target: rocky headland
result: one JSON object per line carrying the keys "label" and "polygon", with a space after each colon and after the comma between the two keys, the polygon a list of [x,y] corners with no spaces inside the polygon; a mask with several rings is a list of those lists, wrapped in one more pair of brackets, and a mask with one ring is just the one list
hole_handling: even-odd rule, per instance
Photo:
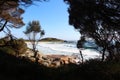
{"label": "rocky headland", "polygon": [[55,38],[47,37],[49,38],[44,38],[39,41],[41,42],[66,42],[66,40],[59,39]]}

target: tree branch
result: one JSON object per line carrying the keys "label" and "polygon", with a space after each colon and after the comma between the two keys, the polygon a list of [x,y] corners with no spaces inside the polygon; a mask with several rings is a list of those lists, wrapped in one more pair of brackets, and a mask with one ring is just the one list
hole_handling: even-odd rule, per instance
{"label": "tree branch", "polygon": [[7,23],[7,22],[6,20],[4,24],[0,30],[0,32],[3,31],[3,30]]}

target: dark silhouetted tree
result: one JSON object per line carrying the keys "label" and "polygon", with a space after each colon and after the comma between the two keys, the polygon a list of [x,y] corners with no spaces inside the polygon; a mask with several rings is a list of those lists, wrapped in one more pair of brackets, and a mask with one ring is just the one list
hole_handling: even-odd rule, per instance
{"label": "dark silhouetted tree", "polygon": [[77,45],[77,47],[79,50],[82,62],[83,64],[84,58],[85,57],[83,57],[81,49],[82,49],[84,44],[86,40],[85,41],[85,36],[81,36],[81,38],[82,39],[78,40]]}
{"label": "dark silhouetted tree", "polygon": [[27,36],[32,45],[32,47],[34,54],[35,59],[36,57],[36,63],[37,61],[37,52],[36,47],[38,43],[38,42],[45,33],[44,30],[41,29],[41,25],[40,25],[39,21],[31,21],[33,22],[29,22],[27,28],[26,26],[26,31],[24,32]]}
{"label": "dark silhouetted tree", "polygon": [[84,35],[85,37],[89,37],[94,39],[97,45],[99,45],[102,49],[102,60],[104,60],[105,52],[107,51],[110,59],[114,59],[115,58],[114,55],[116,54],[120,54],[120,46],[115,46],[119,44],[120,44],[120,0],[64,0],[69,6],[68,10],[69,14],[69,24],[74,26],[75,28],[79,30],[80,34]]}

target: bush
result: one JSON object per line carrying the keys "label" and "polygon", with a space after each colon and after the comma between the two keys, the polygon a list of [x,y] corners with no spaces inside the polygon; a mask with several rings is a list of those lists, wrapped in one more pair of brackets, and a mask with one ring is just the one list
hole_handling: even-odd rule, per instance
{"label": "bush", "polygon": [[0,52],[4,53],[9,54],[15,55],[17,53],[10,47],[6,46],[4,47],[0,47]]}
{"label": "bush", "polygon": [[0,50],[1,52],[10,54],[17,55],[24,54],[25,53],[27,49],[27,45],[24,41],[23,39],[19,39],[15,40],[14,38],[14,40],[6,41],[4,39],[0,39],[0,46],[1,44]]}
{"label": "bush", "polygon": [[25,53],[27,49],[27,45],[23,39],[19,39],[17,40],[13,40],[8,42],[8,43],[13,49],[16,53],[17,55],[24,54]]}
{"label": "bush", "polygon": [[0,46],[6,45],[5,44],[5,40],[4,39],[0,39]]}

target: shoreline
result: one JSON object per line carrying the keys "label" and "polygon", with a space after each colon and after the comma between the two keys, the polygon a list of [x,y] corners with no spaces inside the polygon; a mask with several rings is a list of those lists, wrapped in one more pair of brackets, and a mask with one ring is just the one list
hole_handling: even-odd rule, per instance
{"label": "shoreline", "polygon": [[[74,53],[79,53],[78,49],[75,47],[73,47],[77,45],[75,44],[71,44],[64,42],[38,42],[37,49],[41,52],[47,54],[53,54],[51,55],[55,54],[62,55],[60,54],[65,55],[72,55]],[[28,47],[31,48],[32,48],[32,46],[30,42],[26,42]]]}
{"label": "shoreline", "polygon": [[[54,54],[50,55],[46,55],[38,51],[37,55],[38,61],[38,63],[48,67],[59,67],[63,65],[73,63],[71,64],[76,64],[78,63],[74,60],[77,58],[67,55],[60,55]],[[32,56],[34,56],[34,52],[30,49],[28,49],[25,54],[20,57],[24,57],[27,58],[33,62],[35,62],[35,58]]]}
{"label": "shoreline", "polygon": [[[83,61],[81,61],[81,57],[79,53],[79,51],[76,47],[75,49],[75,44],[67,43],[62,43],[56,42],[58,43],[44,42],[40,42],[40,44],[38,43],[37,49],[39,50],[38,54],[39,62],[48,66],[48,65],[54,63],[52,62],[56,62],[58,64],[65,64],[72,63],[79,64]],[[81,49],[84,59],[84,61],[91,59],[100,58],[100,56],[99,52],[93,49]],[[31,42],[26,42],[28,47],[30,47],[28,48],[32,47],[30,43]],[[29,53],[32,53],[27,56],[31,56],[30,55],[35,56],[32,54],[34,53],[29,51]],[[31,57],[32,61],[34,61],[36,60],[32,57]]]}

